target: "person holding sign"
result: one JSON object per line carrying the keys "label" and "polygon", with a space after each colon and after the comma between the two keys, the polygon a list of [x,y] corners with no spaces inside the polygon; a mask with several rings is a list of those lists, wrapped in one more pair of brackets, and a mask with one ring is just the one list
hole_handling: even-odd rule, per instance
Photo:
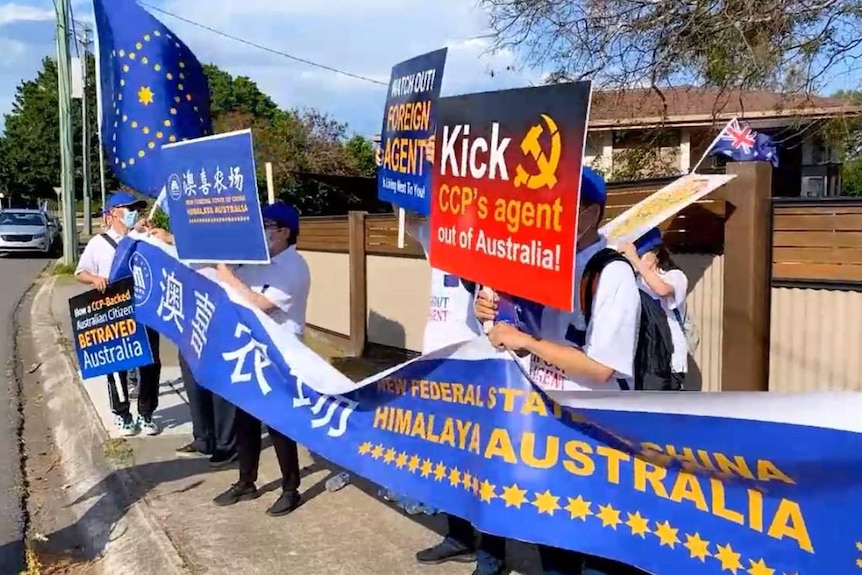
{"label": "person holding sign", "polygon": [[[134,228],[138,218],[139,210],[146,208],[146,203],[125,192],[114,192],[107,201],[104,208],[106,231],[91,238],[84,249],[75,272],[76,279],[81,283],[90,285],[104,293],[119,241]],[[127,371],[107,375],[110,406],[121,433],[126,436],[135,435],[139,430],[148,435],[157,435],[160,430],[152,416],[158,406],[158,389],[160,381],[161,367],[159,356],[159,334],[154,330],[146,328],[147,334],[155,363],[140,368],[138,396],[138,419],[133,418],[130,410],[128,376]]]}
{"label": "person holding sign", "polygon": [[[640,297],[633,269],[620,254],[608,249],[598,230],[603,217],[606,194],[604,180],[592,170],[585,167],[582,175],[576,244],[576,285],[580,285],[589,269],[598,274],[595,285],[583,286],[574,303],[575,313],[546,308],[543,314],[540,333],[536,336],[525,333],[508,323],[496,322],[488,334],[491,343],[498,347],[530,354],[530,378],[551,389],[598,390],[633,389],[634,368],[640,309]],[[590,573],[594,575],[628,573],[631,568],[612,561],[540,545],[539,551],[545,574],[553,575]],[[501,575],[505,568],[505,541],[500,537],[483,534],[480,540],[476,575]],[[497,315],[497,304],[494,297],[483,290],[476,300],[476,316],[481,321],[494,321]],[[591,301],[587,310],[582,309],[581,297]],[[602,266],[597,271],[595,262],[601,262]]]}
{"label": "person holding sign", "polygon": [[[287,325],[299,336],[304,332],[311,279],[308,265],[296,248],[299,229],[299,214],[293,206],[283,202],[277,202],[262,208],[262,214],[268,247],[271,260],[269,264],[243,265],[232,269],[221,262],[216,269],[216,279],[242,296],[246,302],[264,312],[278,324]],[[216,505],[227,506],[259,497],[260,493],[256,487],[262,442],[262,422],[241,409],[237,409],[235,423],[236,443],[239,462],[239,478],[231,487],[213,499]],[[266,512],[271,516],[285,516],[299,506],[300,469],[296,442],[271,427],[269,432],[282,475],[282,494]],[[150,234],[166,243],[174,243],[173,235],[161,229],[151,229]]]}
{"label": "person holding sign", "polygon": [[683,390],[688,364],[688,355],[689,347],[685,324],[688,280],[684,272],[677,267],[664,244],[660,230],[654,227],[635,242],[622,245],[620,249],[638,273],[638,283],[641,290],[660,303],[666,315],[673,346],[671,361],[671,376],[675,388]]}

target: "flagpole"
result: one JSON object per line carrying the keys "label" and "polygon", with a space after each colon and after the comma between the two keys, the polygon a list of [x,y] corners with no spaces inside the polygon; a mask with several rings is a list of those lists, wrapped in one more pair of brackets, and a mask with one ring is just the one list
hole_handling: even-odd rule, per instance
{"label": "flagpole", "polygon": [[104,144],[102,134],[102,106],[101,77],[100,44],[99,39],[98,26],[96,26],[94,37],[94,57],[95,61],[96,87],[97,121],[99,150],[100,182],[101,204],[103,208],[106,201],[106,184],[105,171]]}
{"label": "flagpole", "polygon": [[728,125],[729,125],[738,119],[735,117],[728,121],[719,133],[713,140],[707,148],[699,160],[695,165],[690,171],[689,173],[695,173],[697,169],[704,161],[707,157],[709,153],[719,140],[726,130]]}

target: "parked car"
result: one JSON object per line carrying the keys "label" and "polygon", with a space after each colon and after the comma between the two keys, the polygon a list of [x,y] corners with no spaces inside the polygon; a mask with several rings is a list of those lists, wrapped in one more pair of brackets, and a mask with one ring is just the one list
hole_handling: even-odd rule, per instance
{"label": "parked car", "polygon": [[0,253],[23,252],[35,252],[45,254],[51,253],[58,241],[58,228],[57,223],[38,210],[18,209],[7,209],[0,212]]}

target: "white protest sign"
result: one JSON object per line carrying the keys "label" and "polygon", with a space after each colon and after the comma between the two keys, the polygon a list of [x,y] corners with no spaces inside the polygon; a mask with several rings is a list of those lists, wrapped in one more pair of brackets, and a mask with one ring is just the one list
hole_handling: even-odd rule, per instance
{"label": "white protest sign", "polygon": [[736,177],[735,175],[716,175],[688,174],[674,181],[627,210],[602,227],[599,231],[607,240],[609,246],[615,247],[625,242],[633,242],[649,230],[675,215],[693,203],[698,201]]}

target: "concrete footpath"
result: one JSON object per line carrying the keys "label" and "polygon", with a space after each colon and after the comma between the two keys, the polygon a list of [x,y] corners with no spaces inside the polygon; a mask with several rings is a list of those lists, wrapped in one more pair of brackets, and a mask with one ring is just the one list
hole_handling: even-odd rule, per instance
{"label": "concrete footpath", "polygon": [[[154,573],[167,574],[321,575],[325,574],[364,575],[381,574],[468,575],[475,566],[468,564],[449,564],[431,567],[415,564],[414,552],[439,541],[442,522],[439,517],[410,518],[376,497],[377,487],[357,477],[351,477],[351,485],[333,494],[326,491],[323,483],[339,469],[301,449],[303,505],[288,517],[270,518],[263,512],[279,495],[279,479],[273,451],[267,446],[263,454],[258,486],[264,493],[259,499],[225,508],[216,507],[211,500],[237,480],[236,466],[214,472],[205,459],[176,459],[174,450],[190,440],[189,412],[176,360],[176,350],[167,340],[161,344],[163,371],[158,419],[165,431],[158,437],[112,438],[113,425],[107,406],[106,386],[103,380],[81,382],[75,360],[71,358],[68,298],[84,291],[71,277],[48,278],[35,297],[32,313],[34,347],[41,356],[44,390],[68,488],[67,498],[81,528],[92,535],[92,548],[84,551],[100,572],[115,575]],[[511,551],[516,564],[533,564],[534,552],[517,543]],[[522,568],[519,573],[534,572],[534,568]]]}

